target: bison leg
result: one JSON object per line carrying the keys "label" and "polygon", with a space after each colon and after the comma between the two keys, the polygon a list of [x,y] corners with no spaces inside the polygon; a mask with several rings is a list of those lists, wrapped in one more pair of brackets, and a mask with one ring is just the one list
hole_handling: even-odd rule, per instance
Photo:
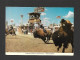
{"label": "bison leg", "polygon": [[45,37],[48,38],[44,41],[47,43],[49,42],[49,37]]}
{"label": "bison leg", "polygon": [[46,43],[48,43],[44,40],[46,40],[46,37],[41,37],[45,44]]}
{"label": "bison leg", "polygon": [[15,35],[16,35],[15,31],[14,34]]}
{"label": "bison leg", "polygon": [[73,43],[74,42],[71,42],[72,50],[73,53],[73,47],[74,49]]}
{"label": "bison leg", "polygon": [[65,48],[68,48],[68,42],[66,41],[65,43],[64,41],[63,50],[62,52],[64,53],[65,52]]}
{"label": "bison leg", "polygon": [[58,46],[57,51],[59,51],[59,47]]}
{"label": "bison leg", "polygon": [[62,44],[59,44],[59,48],[58,46],[57,51],[59,51],[60,47],[61,49]]}
{"label": "bison leg", "polygon": [[49,43],[50,37],[48,37],[47,41],[48,40]]}
{"label": "bison leg", "polygon": [[65,52],[65,48],[64,46],[62,52],[64,53]]}

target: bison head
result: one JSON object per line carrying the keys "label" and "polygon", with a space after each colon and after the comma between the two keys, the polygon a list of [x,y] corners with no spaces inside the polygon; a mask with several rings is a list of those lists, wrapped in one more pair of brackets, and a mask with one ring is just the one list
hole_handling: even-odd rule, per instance
{"label": "bison head", "polygon": [[63,27],[63,29],[71,29],[72,24],[71,23],[69,20],[66,20],[62,19],[60,23],[61,23],[61,27]]}

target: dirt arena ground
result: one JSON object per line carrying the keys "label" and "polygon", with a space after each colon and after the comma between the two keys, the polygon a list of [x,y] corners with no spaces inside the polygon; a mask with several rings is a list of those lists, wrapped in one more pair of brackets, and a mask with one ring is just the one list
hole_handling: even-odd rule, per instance
{"label": "dirt arena ground", "polygon": [[[57,52],[57,47],[54,45],[52,40],[49,41],[49,44],[45,44],[42,40],[38,38],[34,38],[33,35],[17,35],[15,36],[7,35],[6,38],[5,44],[6,42],[5,46],[6,44],[6,52],[53,52],[61,53],[62,52],[62,48]],[[72,49],[71,44],[68,45],[70,46],[66,49],[66,53],[71,53]]]}

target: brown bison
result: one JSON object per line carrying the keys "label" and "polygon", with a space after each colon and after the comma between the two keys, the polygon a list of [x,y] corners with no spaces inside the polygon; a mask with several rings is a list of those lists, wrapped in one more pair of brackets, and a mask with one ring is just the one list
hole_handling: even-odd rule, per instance
{"label": "brown bison", "polygon": [[43,30],[44,29],[38,28],[40,29],[37,29],[33,32],[34,38],[40,38],[46,43],[49,41],[52,34],[50,30],[46,30],[46,34]]}
{"label": "brown bison", "polygon": [[62,52],[64,53],[65,52],[65,48],[68,48],[68,44],[71,43],[72,47],[72,53],[73,51],[73,31],[71,29],[72,24],[71,24],[69,20],[66,20],[62,19],[61,21],[61,25],[58,31],[54,32],[52,35],[52,39],[56,47],[57,46],[58,46],[57,50],[59,51],[59,47],[60,49],[62,46],[63,43],[63,49]]}

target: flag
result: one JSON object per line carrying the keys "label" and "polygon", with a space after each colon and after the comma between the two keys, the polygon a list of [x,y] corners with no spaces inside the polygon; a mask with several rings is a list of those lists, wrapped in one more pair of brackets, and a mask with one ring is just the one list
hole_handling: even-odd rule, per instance
{"label": "flag", "polygon": [[61,16],[57,16],[56,18],[61,18]]}

